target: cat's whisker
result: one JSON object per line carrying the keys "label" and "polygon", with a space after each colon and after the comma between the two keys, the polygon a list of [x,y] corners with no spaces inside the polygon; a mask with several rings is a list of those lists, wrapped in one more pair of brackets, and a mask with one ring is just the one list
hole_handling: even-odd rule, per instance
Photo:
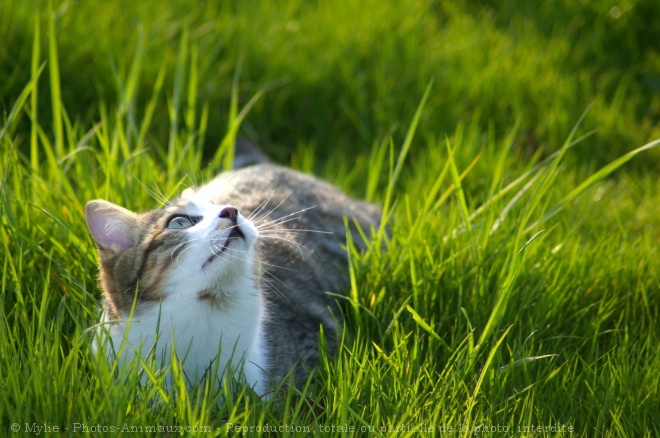
{"label": "cat's whisker", "polygon": [[301,257],[301,259],[305,260],[305,257],[303,249],[307,250],[309,253],[314,254],[312,250],[292,239],[289,239],[278,235],[262,234],[261,236],[265,238],[267,238],[279,240],[287,242],[293,245],[297,248],[300,253]]}
{"label": "cat's whisker", "polygon": [[[242,238],[236,237],[232,237],[225,239],[214,239],[210,241],[213,247],[221,252],[224,249],[229,248],[223,243],[230,240],[237,240]],[[295,271],[295,269],[285,267],[280,265],[269,263],[262,261],[261,265],[286,270],[291,271]],[[232,252],[237,253],[243,253],[249,256],[250,251],[232,248]],[[223,253],[230,257],[243,261],[247,259],[242,259],[232,254],[225,252]],[[289,242],[302,246],[293,241]],[[214,252],[215,257],[219,255]],[[274,237],[267,236],[267,238],[272,238]],[[311,252],[308,248],[304,248],[306,249]]]}
{"label": "cat's whisker", "polygon": [[302,250],[304,249],[320,262],[324,262],[324,260],[319,257],[316,252],[304,245],[294,240],[283,237],[276,234],[266,234],[261,236],[265,237],[263,238],[267,238],[285,241],[291,244],[295,245],[301,254],[301,258],[304,260],[305,258]]}
{"label": "cat's whisker", "polygon": [[[213,255],[213,256],[218,257],[222,254],[224,247],[214,244],[212,244],[209,248],[211,251]],[[219,252],[217,254],[214,250],[214,249]]]}
{"label": "cat's whisker", "polygon": [[334,234],[331,232],[320,231],[314,230],[299,230],[291,229],[293,230],[288,230],[288,234],[290,234],[296,237],[299,237],[304,238],[306,235],[306,233],[330,234]]}
{"label": "cat's whisker", "polygon": [[148,195],[158,203],[164,206],[171,206],[172,204],[168,197],[163,193],[154,182],[154,188],[152,189],[149,187],[138,178],[135,178],[138,183]]}
{"label": "cat's whisker", "polygon": [[[219,238],[214,238],[210,239],[210,242],[216,244],[223,244],[224,242],[231,241],[241,240],[244,238],[242,237],[221,237]],[[222,245],[220,246],[224,246],[226,245]]]}
{"label": "cat's whisker", "polygon": [[293,192],[293,188],[291,188],[288,193],[280,203],[279,203],[269,211],[263,215],[253,220],[254,223],[257,223],[267,217],[275,211],[285,203]]}
{"label": "cat's whisker", "polygon": [[296,216],[291,218],[280,220],[282,221],[273,221],[266,224],[262,224],[257,226],[258,231],[259,230],[265,230],[275,228],[286,223],[292,222],[295,221],[300,220],[300,216]]}
{"label": "cat's whisker", "polygon": [[214,245],[216,250],[221,251],[219,252],[221,253],[217,254],[212,250],[212,251],[216,257],[220,257],[224,255],[223,259],[224,259],[226,263],[229,263],[235,266],[237,261],[240,262],[244,262],[247,260],[244,258],[242,258],[230,253],[226,252]]}
{"label": "cat's whisker", "polygon": [[[249,259],[250,252],[248,251],[241,250],[234,248],[233,247],[231,252],[224,251],[224,254],[229,257],[237,259],[237,260],[246,261]],[[221,248],[229,248],[227,247],[228,246],[215,244],[216,249]],[[239,255],[246,255],[246,257],[239,257]]]}
{"label": "cat's whisker", "polygon": [[[267,271],[264,271],[264,276],[260,279],[269,286],[270,290],[271,290],[278,295],[285,301],[290,302],[290,300],[274,283],[273,279],[280,284],[288,289],[291,288],[273,274]],[[265,278],[266,275],[271,278]]]}
{"label": "cat's whisker", "polygon": [[174,205],[174,204],[171,199],[167,197],[163,191],[157,186],[155,186],[154,191],[155,189],[155,194],[160,198],[160,202],[164,205],[170,207]]}
{"label": "cat's whisker", "polygon": [[203,240],[202,236],[197,238],[193,238],[186,241],[180,243],[173,248],[170,254],[170,260],[174,260],[175,255],[176,253],[176,258],[178,261],[178,259],[189,247],[182,250],[182,251],[178,252],[181,247],[189,244],[195,241]]}
{"label": "cat's whisker", "polygon": [[[200,240],[204,240],[204,237],[194,237],[196,238],[191,238],[185,241],[180,243],[173,248],[170,254],[170,260],[174,260],[176,257],[177,263],[179,262],[179,257],[188,250],[198,245],[198,244],[193,242],[199,242]],[[181,246],[186,246],[186,248],[180,250]]]}
{"label": "cat's whisker", "polygon": [[176,263],[179,264],[179,260],[182,255],[187,251],[193,248],[194,247],[199,245],[199,243],[195,243],[188,246],[179,253],[176,257]]}
{"label": "cat's whisker", "polygon": [[320,230],[306,229],[293,228],[281,229],[276,229],[270,228],[268,229],[257,229],[260,231],[275,232],[279,231],[286,234],[292,234],[301,236],[305,233],[331,234],[335,234],[333,232]]}
{"label": "cat's whisker", "polygon": [[[198,186],[197,179],[194,173],[192,175],[186,171],[185,176],[190,180],[191,184],[192,182],[191,187],[194,187],[193,188]],[[186,187],[189,188],[191,188],[190,187]]]}
{"label": "cat's whisker", "polygon": [[[215,257],[219,257],[223,254],[225,256],[233,262],[237,260],[243,262],[247,261],[247,258],[241,258],[234,254],[225,251],[228,247],[222,245],[216,244],[212,244],[210,248],[211,251]],[[250,254],[246,251],[240,251],[246,254]],[[235,249],[234,252],[238,252]],[[218,251],[217,253],[214,251]]]}
{"label": "cat's whisker", "polygon": [[270,201],[275,193],[277,189],[277,183],[269,196],[267,199],[258,204],[257,208],[250,213],[247,218],[249,220],[253,222],[256,222],[252,219],[254,218],[261,212]]}
{"label": "cat's whisker", "polygon": [[276,264],[272,263],[269,263],[262,260],[261,263],[264,266],[272,268],[275,268],[288,271],[296,271],[297,269]]}
{"label": "cat's whisker", "polygon": [[246,218],[247,220],[254,221],[253,219],[259,215],[260,213],[270,201],[270,197],[260,203],[255,210],[251,211]]}
{"label": "cat's whisker", "polygon": [[[240,226],[239,224],[235,224],[231,226],[224,229],[222,230],[230,230],[231,233],[231,230],[238,228],[240,232]],[[231,237],[231,239],[234,239],[234,237]]]}
{"label": "cat's whisker", "polygon": [[[317,207],[318,206],[314,205],[291,213],[268,222],[256,225],[258,229],[268,226],[273,225],[277,225],[281,223],[285,223],[281,221],[292,216],[298,215],[307,211],[313,209]],[[259,223],[255,220],[255,224]],[[297,218],[300,219],[299,215]]]}
{"label": "cat's whisker", "polygon": [[[280,207],[289,197],[294,190],[290,189],[288,194],[274,207],[259,216],[255,215],[253,221],[255,223],[260,221],[267,217]],[[277,190],[277,182],[276,185],[272,192],[268,198],[267,203],[263,205],[262,209],[266,207],[270,202],[275,194]]]}

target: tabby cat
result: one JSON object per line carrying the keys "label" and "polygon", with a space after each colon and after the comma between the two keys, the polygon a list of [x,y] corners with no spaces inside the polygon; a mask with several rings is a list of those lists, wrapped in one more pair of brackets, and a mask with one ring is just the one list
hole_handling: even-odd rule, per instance
{"label": "tabby cat", "polygon": [[347,290],[347,267],[345,218],[366,230],[379,227],[380,213],[377,207],[350,198],[326,182],[278,165],[261,163],[224,173],[200,189],[186,189],[181,197],[156,210],[138,214],[104,200],[93,200],[86,204],[86,221],[97,248],[100,261],[100,280],[105,299],[104,326],[106,354],[113,355],[124,343],[121,361],[154,353],[159,364],[169,365],[173,352],[181,363],[190,384],[200,383],[213,370],[231,369],[260,394],[264,394],[291,372],[295,385],[302,385],[318,361],[319,332],[321,327],[331,351],[335,346],[340,323],[336,299],[327,293]]}

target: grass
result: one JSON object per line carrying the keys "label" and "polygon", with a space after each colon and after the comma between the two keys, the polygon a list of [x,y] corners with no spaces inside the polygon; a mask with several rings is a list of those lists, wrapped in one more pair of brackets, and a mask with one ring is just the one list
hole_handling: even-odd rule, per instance
{"label": "grass", "polygon": [[[643,24],[660,15],[655,1],[557,3],[507,8],[487,2],[252,2],[207,4],[134,2],[4,1],[0,2],[0,71],[5,79],[0,88],[4,115],[0,129],[0,264],[0,421],[3,436],[17,423],[23,435],[42,430],[66,434],[130,428],[144,435],[187,433],[235,435],[268,425],[268,434],[294,435],[297,428],[337,435],[352,427],[355,435],[416,435],[416,429],[465,436],[490,432],[513,435],[654,436],[660,433],[660,326],[660,221],[658,51],[651,45],[660,27]],[[236,135],[252,137],[278,162],[325,177],[353,195],[379,202],[391,216],[389,237],[376,236],[368,253],[351,252],[352,288],[344,293],[347,340],[336,354],[326,358],[307,387],[287,392],[280,400],[261,400],[245,388],[228,382],[218,394],[206,387],[165,393],[160,374],[141,386],[136,370],[116,376],[114,368],[92,354],[88,333],[100,314],[95,250],[84,225],[83,205],[99,196],[138,211],[158,206],[153,194],[176,195],[186,186],[208,180],[227,163]]]}

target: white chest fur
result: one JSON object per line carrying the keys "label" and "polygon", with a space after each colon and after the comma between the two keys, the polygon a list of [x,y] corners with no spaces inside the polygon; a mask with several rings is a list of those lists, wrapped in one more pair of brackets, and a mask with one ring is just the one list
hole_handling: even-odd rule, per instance
{"label": "white chest fur", "polygon": [[[236,378],[243,378],[258,394],[263,395],[266,388],[266,356],[263,338],[263,306],[258,292],[247,280],[242,285],[235,285],[236,295],[226,302],[216,305],[189,294],[171,294],[160,303],[139,309],[133,317],[114,324],[110,329],[111,342],[107,346],[109,354],[118,353],[124,344],[120,360],[124,363],[130,362],[139,354],[145,360],[152,350],[158,367],[170,365],[172,356],[172,345],[189,383],[198,384],[206,377],[212,377],[218,384],[223,372],[234,371]],[[209,376],[209,370],[218,370],[218,375]]]}

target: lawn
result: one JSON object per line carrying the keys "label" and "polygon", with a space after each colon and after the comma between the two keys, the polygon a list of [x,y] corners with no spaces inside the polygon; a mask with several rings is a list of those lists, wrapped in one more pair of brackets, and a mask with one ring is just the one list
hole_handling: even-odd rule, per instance
{"label": "lawn", "polygon": [[[0,0],[0,224],[0,436],[134,431],[140,435],[253,435],[259,432],[285,436],[307,431],[331,435],[436,436],[658,436],[660,430],[660,4],[652,0],[543,1],[504,5],[491,1],[410,1],[254,2]],[[285,391],[280,397],[264,401],[242,385],[229,381],[218,393],[207,387],[166,391],[158,373],[141,386],[138,369],[120,373],[93,354],[89,332],[101,315],[96,252],[86,228],[83,207],[89,199],[104,198],[135,210],[149,209],[223,170],[237,138],[250,138],[275,161],[329,180],[352,195],[383,205],[389,230],[373,236],[367,252],[355,252],[347,235],[351,289],[339,292],[346,322],[346,339],[337,352],[327,356],[306,387]]]}

